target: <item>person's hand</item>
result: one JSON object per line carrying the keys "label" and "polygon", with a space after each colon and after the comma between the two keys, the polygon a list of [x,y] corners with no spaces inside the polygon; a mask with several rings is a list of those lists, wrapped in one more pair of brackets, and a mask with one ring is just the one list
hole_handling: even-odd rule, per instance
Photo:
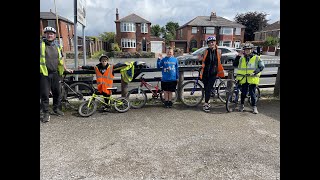
{"label": "person's hand", "polygon": [[78,69],[82,69],[82,66],[78,66]]}
{"label": "person's hand", "polygon": [[255,76],[255,73],[251,73],[250,76]]}
{"label": "person's hand", "polygon": [[160,59],[164,58],[162,57],[162,53],[159,53],[158,55],[158,59],[162,60]]}
{"label": "person's hand", "polygon": [[239,51],[238,52],[238,56],[242,56],[243,55],[243,51],[241,50]]}
{"label": "person's hand", "polygon": [[67,69],[65,70],[69,73],[73,73],[73,70],[71,69]]}

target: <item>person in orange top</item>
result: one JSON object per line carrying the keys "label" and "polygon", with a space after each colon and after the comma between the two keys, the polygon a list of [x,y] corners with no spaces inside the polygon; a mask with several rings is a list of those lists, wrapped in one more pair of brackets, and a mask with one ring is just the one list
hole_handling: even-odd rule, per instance
{"label": "person in orange top", "polygon": [[204,55],[202,59],[202,68],[200,74],[200,78],[202,81],[204,85],[205,95],[205,102],[203,105],[203,110],[206,112],[210,112],[210,101],[209,103],[212,88],[217,76],[222,77],[224,77],[224,70],[220,60],[221,55],[216,44],[216,39],[213,35],[207,38],[208,49],[204,51]]}

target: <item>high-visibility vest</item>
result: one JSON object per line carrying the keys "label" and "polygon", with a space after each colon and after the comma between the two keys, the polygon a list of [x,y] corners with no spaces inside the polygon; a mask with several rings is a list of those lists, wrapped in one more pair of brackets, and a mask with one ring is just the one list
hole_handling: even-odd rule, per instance
{"label": "high-visibility vest", "polygon": [[[41,52],[40,57],[40,73],[44,75],[44,76],[48,76],[48,71],[46,66],[45,53],[45,42],[42,41],[41,44],[40,48]],[[56,45],[58,53],[58,71],[60,76],[62,76],[64,71],[63,61],[61,53],[61,47],[60,47]]]}
{"label": "high-visibility vest", "polygon": [[134,61],[130,62],[125,62],[126,66],[127,65],[126,67],[121,69],[120,71],[121,75],[123,81],[127,83],[132,81],[134,74]]}
{"label": "high-visibility vest", "polygon": [[[219,77],[225,77],[224,73],[224,69],[221,63],[220,58],[220,53],[217,53],[218,65],[218,71],[216,76]],[[206,58],[208,53],[208,50],[205,50],[204,56],[202,60],[202,68],[200,72],[200,79],[202,79],[204,71]],[[216,47],[216,51],[218,49],[217,45]]]}
{"label": "high-visibility vest", "polygon": [[249,76],[242,78],[244,77],[240,75],[251,74],[255,71],[254,70],[258,68],[258,62],[260,59],[260,57],[256,55],[254,55],[248,62],[247,64],[246,61],[245,57],[240,58],[238,68],[236,79],[241,81],[238,83],[243,84],[247,82],[250,84],[259,84],[259,83],[261,72],[257,74],[254,76]]}
{"label": "high-visibility vest", "polygon": [[114,76],[112,72],[113,72],[113,65],[109,65],[105,72],[103,74],[100,72],[98,67],[96,65],[95,70],[96,76],[97,88],[100,93],[104,92],[105,93],[109,95],[113,94],[111,90],[107,90],[107,88],[112,88],[113,86],[113,80]]}

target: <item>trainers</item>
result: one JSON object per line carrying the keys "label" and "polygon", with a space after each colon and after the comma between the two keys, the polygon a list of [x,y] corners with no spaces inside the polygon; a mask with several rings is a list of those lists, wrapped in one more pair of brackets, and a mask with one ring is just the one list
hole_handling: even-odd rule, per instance
{"label": "trainers", "polygon": [[208,104],[206,104],[203,106],[203,110],[206,112],[210,112],[210,108]]}
{"label": "trainers", "polygon": [[59,109],[55,109],[54,112],[54,114],[60,116],[64,116],[64,113]]}
{"label": "trainers", "polygon": [[173,101],[168,101],[168,107],[171,108],[172,108],[173,103],[171,102]]}
{"label": "trainers", "polygon": [[50,121],[50,117],[49,113],[44,113],[44,115],[42,121],[44,123],[45,123]]}
{"label": "trainers", "polygon": [[253,114],[258,114],[257,106],[253,106]]}
{"label": "trainers", "polygon": [[169,101],[165,101],[164,103],[164,107],[167,108],[169,108]]}
{"label": "trainers", "polygon": [[244,104],[240,104],[239,109],[240,112],[243,112],[244,110]]}

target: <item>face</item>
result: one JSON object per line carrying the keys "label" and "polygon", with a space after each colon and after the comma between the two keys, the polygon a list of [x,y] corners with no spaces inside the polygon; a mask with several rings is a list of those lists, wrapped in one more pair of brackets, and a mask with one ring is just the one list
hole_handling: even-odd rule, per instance
{"label": "face", "polygon": [[47,32],[46,31],[45,36],[48,41],[54,41],[56,37],[56,34],[52,32]]}
{"label": "face", "polygon": [[108,64],[108,59],[106,58],[102,58],[101,63],[104,67],[105,66]]}
{"label": "face", "polygon": [[168,47],[167,52],[167,56],[171,57],[172,55],[173,57],[173,49],[169,49]]}
{"label": "face", "polygon": [[253,49],[245,49],[244,52],[244,54],[250,54],[252,50]]}
{"label": "face", "polygon": [[211,48],[212,48],[216,45],[216,41],[209,41],[208,43],[208,47]]}

